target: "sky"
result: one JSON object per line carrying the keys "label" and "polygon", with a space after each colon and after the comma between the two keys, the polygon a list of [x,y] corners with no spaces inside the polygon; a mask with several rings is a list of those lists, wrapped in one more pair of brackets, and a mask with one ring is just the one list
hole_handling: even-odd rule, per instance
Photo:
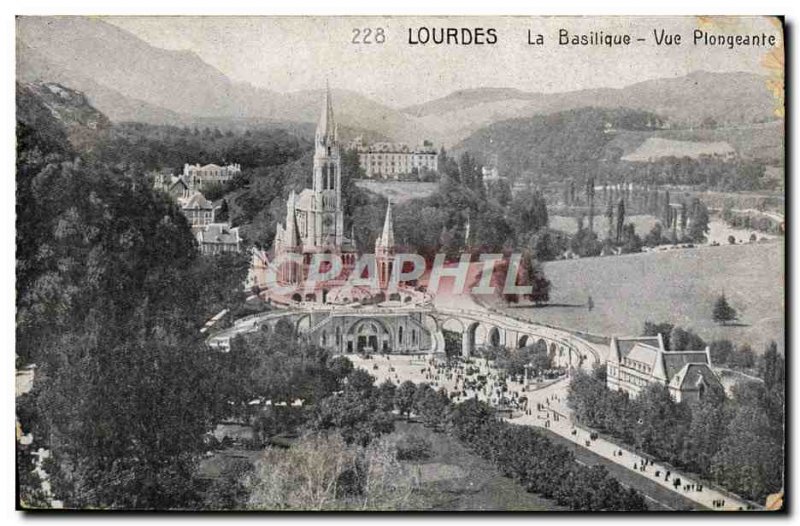
{"label": "sky", "polygon": [[[555,92],[604,87],[618,88],[648,79],[680,76],[699,70],[719,72],[738,71],[767,74],[763,59],[769,48],[700,46],[692,44],[692,30],[703,29],[715,34],[772,34],[781,42],[782,32],[774,20],[764,18],[612,17],[191,17],[103,17],[109,22],[132,33],[158,48],[190,50],[233,80],[281,92],[320,88],[328,80],[332,87],[354,90],[392,107],[401,107],[439,98],[457,90],[482,87],[505,87],[537,92]],[[496,45],[410,45],[408,31],[423,27],[495,28],[498,40]],[[560,28],[572,35],[592,32],[625,33],[647,41],[624,47],[586,46],[560,46],[557,42]],[[383,28],[387,40],[382,44],[352,44],[354,28]],[[682,34],[681,46],[656,46],[653,31]],[[528,33],[545,35],[544,46],[527,44]]]}

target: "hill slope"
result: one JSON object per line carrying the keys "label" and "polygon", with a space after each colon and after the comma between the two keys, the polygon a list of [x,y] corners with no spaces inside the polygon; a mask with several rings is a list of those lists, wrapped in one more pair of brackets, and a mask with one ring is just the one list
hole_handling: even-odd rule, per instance
{"label": "hill slope", "polygon": [[64,151],[66,145],[62,142],[65,138],[71,147],[77,150],[91,149],[98,139],[108,133],[112,125],[111,121],[103,114],[90,105],[84,94],[55,83],[33,83],[23,84],[17,83],[16,88],[17,123],[50,138],[56,143],[61,143],[57,149]]}
{"label": "hill slope", "polygon": [[620,131],[633,131],[646,132],[657,117],[651,113],[628,109],[581,108],[566,111],[498,122],[479,129],[455,147],[454,152],[468,151],[477,156],[479,162],[492,155],[498,155],[500,172],[516,175],[530,173],[541,179],[562,179],[566,176],[580,176],[594,172],[602,161],[617,161],[624,152],[613,142]]}
{"label": "hill slope", "polygon": [[[79,17],[18,17],[17,22],[17,76],[20,81],[56,82],[84,92],[93,104],[115,121],[131,120],[161,124],[184,124],[205,119],[317,122],[322,98],[320,89],[283,94],[241,83],[235,83],[191,52],[155,48],[130,33],[97,18]],[[427,136],[412,117],[348,90],[334,90],[337,120],[343,126],[377,132],[393,139],[418,142]]]}
{"label": "hill slope", "polygon": [[706,120],[729,126],[762,122],[774,119],[775,102],[766,86],[766,77],[748,73],[714,73],[698,71],[683,77],[649,80],[618,89],[592,89],[561,93],[538,93],[507,89],[489,89],[463,90],[424,104],[405,108],[405,112],[418,118],[426,127],[442,131],[454,140],[467,137],[474,130],[497,121],[590,106],[603,107],[624,107],[657,113],[676,126],[698,126]]}

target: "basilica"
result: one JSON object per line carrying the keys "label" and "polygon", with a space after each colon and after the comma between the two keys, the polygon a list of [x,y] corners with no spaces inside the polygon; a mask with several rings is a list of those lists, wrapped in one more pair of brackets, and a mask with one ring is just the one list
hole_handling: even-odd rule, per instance
{"label": "basilica", "polygon": [[[364,300],[366,292],[362,290],[341,290],[358,259],[357,247],[353,235],[347,236],[344,230],[344,212],[341,191],[341,160],[337,126],[335,122],[330,90],[326,88],[321,114],[315,135],[315,148],[313,160],[313,187],[302,190],[299,194],[292,191],[287,200],[285,223],[277,225],[273,251],[273,260],[281,260],[288,254],[301,255],[303,265],[283,264],[278,270],[278,281],[285,284],[298,285],[301,289],[307,277],[314,254],[329,254],[339,257],[343,264],[343,271],[340,276],[318,286],[318,290],[306,291],[300,299],[328,303],[328,293],[335,292],[336,297],[342,300]],[[382,235],[376,240],[376,265],[381,285],[385,285],[391,272],[394,253],[394,239],[390,205],[388,206]]]}

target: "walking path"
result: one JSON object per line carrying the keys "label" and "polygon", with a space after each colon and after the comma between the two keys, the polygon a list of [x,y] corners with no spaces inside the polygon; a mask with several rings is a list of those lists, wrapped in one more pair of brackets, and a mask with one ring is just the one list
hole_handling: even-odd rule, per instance
{"label": "walking path", "polygon": [[[387,379],[398,385],[407,380],[417,383],[427,383],[436,389],[445,388],[455,402],[474,397],[491,404],[496,404],[500,395],[520,402],[524,409],[514,413],[522,415],[504,419],[510,423],[544,428],[634,473],[658,484],[666,489],[712,510],[734,511],[747,508],[749,503],[733,495],[708,486],[699,481],[696,477],[677,472],[659,462],[650,463],[625,446],[620,446],[602,437],[591,438],[590,431],[574,426],[571,420],[571,412],[566,404],[568,379],[562,378],[537,389],[533,383],[527,391],[522,384],[515,382],[506,382],[507,392],[501,393],[501,384],[494,384],[498,373],[484,359],[476,359],[470,366],[478,369],[477,373],[467,376],[445,372],[443,360],[431,359],[430,355],[411,356],[395,355],[389,357],[376,355],[369,359],[353,355],[348,355],[355,365],[364,369],[376,378],[378,384]],[[474,378],[480,375],[487,377],[487,383],[481,388],[473,389],[465,387],[465,378]]]}
{"label": "walking path", "polygon": [[[505,420],[517,424],[545,427],[552,432],[570,440],[617,464],[712,510],[734,511],[747,508],[749,503],[729,493],[720,491],[702,483],[696,477],[677,472],[659,462],[648,461],[625,446],[620,446],[602,437],[591,439],[591,431],[574,426],[570,418],[571,413],[566,403],[568,380],[563,380],[528,395],[531,414]],[[545,409],[540,412],[535,409],[542,399]]]}

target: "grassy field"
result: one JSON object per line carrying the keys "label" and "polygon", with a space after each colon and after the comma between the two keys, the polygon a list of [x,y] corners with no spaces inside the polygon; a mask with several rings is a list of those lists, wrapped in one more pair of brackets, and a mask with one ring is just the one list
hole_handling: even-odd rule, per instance
{"label": "grassy field", "polygon": [[[566,328],[608,335],[640,335],[645,321],[670,322],[696,331],[707,341],[725,337],[737,343],[750,343],[758,354],[770,340],[775,340],[782,351],[784,347],[784,246],[782,240],[769,243],[710,247],[611,257],[556,261],[545,264],[546,275],[552,282],[551,305],[537,308],[517,306],[507,307],[512,313],[526,315],[535,320]],[[714,323],[711,315],[713,302],[723,291],[740,316],[740,324],[722,327]],[[585,306],[589,296],[593,298],[594,308],[591,312]]]}
{"label": "grassy field", "polygon": [[552,511],[564,509],[553,502],[526,491],[511,479],[502,476],[491,464],[470,452],[454,439],[443,433],[436,433],[420,424],[402,422],[398,421],[391,438],[400,440],[407,436],[424,437],[432,446],[432,454],[429,459],[419,462],[406,462],[416,470],[422,485],[413,497],[413,508],[440,511],[468,511],[475,510],[492,511]]}
{"label": "grassy field", "polygon": [[387,181],[363,180],[356,181],[357,186],[381,195],[389,199],[393,203],[401,203],[413,199],[426,197],[432,194],[438,187],[438,183],[430,182]]}

